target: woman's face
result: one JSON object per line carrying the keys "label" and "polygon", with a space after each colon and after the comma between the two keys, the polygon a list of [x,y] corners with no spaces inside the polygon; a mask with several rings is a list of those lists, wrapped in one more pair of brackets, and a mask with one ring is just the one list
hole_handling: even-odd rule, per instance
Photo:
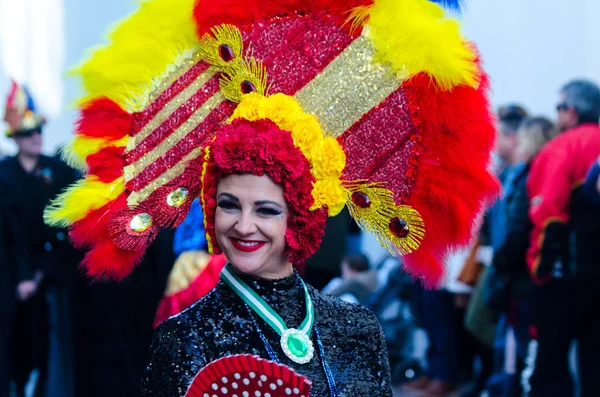
{"label": "woman's face", "polygon": [[282,187],[276,184],[267,176],[257,176],[250,174],[233,174],[220,179],[217,188],[217,207],[215,217],[215,230],[218,243],[228,259],[237,271],[257,277],[268,279],[275,279],[289,276],[292,272],[292,267],[284,253],[286,243],[285,238],[288,216],[288,208],[283,195]]}

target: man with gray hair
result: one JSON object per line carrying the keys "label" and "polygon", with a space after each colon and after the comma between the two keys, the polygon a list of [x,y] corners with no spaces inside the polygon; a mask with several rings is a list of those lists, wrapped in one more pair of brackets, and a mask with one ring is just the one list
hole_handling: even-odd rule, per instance
{"label": "man with gray hair", "polygon": [[570,82],[564,86],[561,92],[561,100],[557,106],[559,128],[563,131],[568,130],[582,124],[588,123],[597,124],[600,117],[600,90],[594,83],[584,80],[576,80]]}
{"label": "man with gray hair", "polygon": [[533,318],[537,335],[537,355],[531,382],[530,397],[573,397],[573,384],[568,367],[568,353],[573,338],[578,340],[581,397],[600,396],[600,377],[597,372],[597,361],[600,356],[600,276],[600,211],[597,206],[590,206],[584,195],[583,183],[590,166],[600,156],[600,90],[593,82],[577,80],[568,83],[562,88],[557,108],[559,128],[564,132],[546,145],[532,163],[527,185],[530,202],[529,214],[533,224],[527,261],[533,278],[536,283],[533,304]]}

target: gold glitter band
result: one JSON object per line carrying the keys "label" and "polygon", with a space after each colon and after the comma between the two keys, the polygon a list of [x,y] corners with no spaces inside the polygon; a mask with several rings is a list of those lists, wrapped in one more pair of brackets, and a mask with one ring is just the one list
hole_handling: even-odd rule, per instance
{"label": "gold glitter band", "polygon": [[[209,67],[202,72],[193,82],[177,95],[152,118],[140,131],[129,140],[127,148],[127,151],[130,151],[143,141],[147,137],[176,111],[179,107],[185,103],[209,81],[218,71],[215,67]],[[185,69],[189,69],[189,64],[186,63],[181,73],[185,73]]]}
{"label": "gold glitter band", "polygon": [[170,181],[179,176],[183,173],[188,162],[202,155],[203,151],[202,147],[196,148],[186,156],[178,163],[174,166],[170,168],[165,172],[138,192],[133,192],[128,196],[127,201],[128,205],[131,207],[135,206],[147,199],[154,191],[170,182]]}
{"label": "gold glitter band", "polygon": [[167,70],[162,77],[158,78],[154,86],[150,91],[147,97],[146,105],[142,109],[147,107],[150,103],[154,101],[178,79],[189,71],[193,67],[202,60],[197,49],[198,48],[185,51],[178,58],[174,64],[170,64]]}
{"label": "gold glitter band", "polygon": [[342,134],[362,117],[366,113],[381,102],[399,87],[402,83],[388,66],[374,61],[375,55],[375,50],[367,37],[360,36],[356,39],[317,76],[304,87],[296,93],[295,97],[305,111],[317,117],[325,133],[330,136],[336,138]]}
{"label": "gold glitter band", "polygon": [[124,172],[126,181],[130,180],[136,175],[144,170],[148,166],[165,154],[170,149],[175,146],[200,124],[214,108],[226,99],[219,91],[211,97],[199,108],[178,128],[155,148],[151,151],[143,156],[136,162],[125,167]]}

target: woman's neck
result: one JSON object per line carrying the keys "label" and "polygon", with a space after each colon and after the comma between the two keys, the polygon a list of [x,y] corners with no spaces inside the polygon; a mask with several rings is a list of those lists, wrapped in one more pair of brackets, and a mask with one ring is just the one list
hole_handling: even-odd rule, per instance
{"label": "woman's neck", "polygon": [[284,265],[275,271],[263,271],[255,273],[248,274],[240,272],[236,269],[236,271],[238,274],[247,276],[258,279],[265,280],[279,280],[291,276],[293,273],[293,268],[292,264],[288,262]]}

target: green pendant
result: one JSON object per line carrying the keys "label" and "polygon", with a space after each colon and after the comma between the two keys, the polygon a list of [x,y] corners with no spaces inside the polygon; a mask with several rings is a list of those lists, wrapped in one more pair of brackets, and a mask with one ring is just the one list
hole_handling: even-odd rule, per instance
{"label": "green pendant", "polygon": [[287,344],[290,350],[295,356],[299,357],[303,357],[307,355],[308,351],[308,347],[306,343],[299,337],[295,333],[288,338]]}
{"label": "green pendant", "polygon": [[310,337],[311,332],[315,320],[314,315],[314,306],[306,285],[300,280],[304,290],[306,305],[306,316],[300,325],[298,329],[288,328],[282,318],[254,291],[234,272],[231,264],[227,264],[221,272],[221,279],[256,313],[281,336],[280,343],[282,349],[288,358],[297,363],[304,364],[310,362],[314,355],[314,347]]}
{"label": "green pendant", "polygon": [[304,364],[308,363],[313,358],[314,352],[314,348],[311,340],[306,334],[296,329],[291,328],[284,331],[281,340],[281,345],[284,352],[291,360],[297,363]]}

